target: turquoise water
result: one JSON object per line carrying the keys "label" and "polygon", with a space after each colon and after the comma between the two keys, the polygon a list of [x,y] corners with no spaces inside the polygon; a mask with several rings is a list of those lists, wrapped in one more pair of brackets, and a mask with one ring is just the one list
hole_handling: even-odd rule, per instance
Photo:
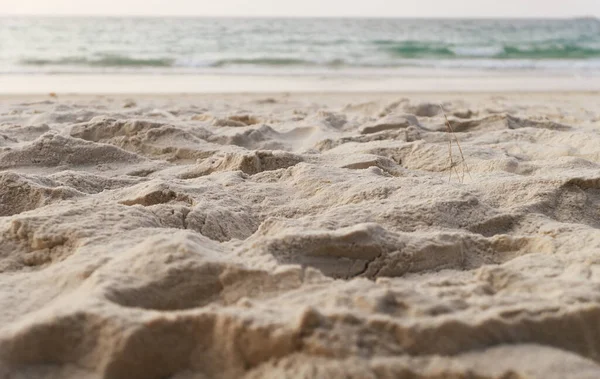
{"label": "turquoise water", "polygon": [[600,71],[600,21],[593,19],[551,20],[423,20],[401,19],[218,19],[196,18],[0,18],[0,73],[136,73],[140,72],[163,73],[242,73],[265,72],[305,73],[351,70],[358,71],[409,67],[499,70],[525,69],[548,70],[585,70]]}

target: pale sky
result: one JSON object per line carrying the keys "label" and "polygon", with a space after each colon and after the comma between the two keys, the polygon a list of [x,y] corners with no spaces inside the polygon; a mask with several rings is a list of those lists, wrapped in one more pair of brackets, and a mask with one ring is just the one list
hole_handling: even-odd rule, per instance
{"label": "pale sky", "polygon": [[600,16],[600,0],[0,0],[0,14],[89,15],[157,15],[216,16],[315,16],[416,17],[547,17]]}

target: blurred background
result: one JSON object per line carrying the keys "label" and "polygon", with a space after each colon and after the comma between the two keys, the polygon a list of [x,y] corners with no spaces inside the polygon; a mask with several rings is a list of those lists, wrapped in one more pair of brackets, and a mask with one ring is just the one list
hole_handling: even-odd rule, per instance
{"label": "blurred background", "polygon": [[1,48],[0,65],[2,73],[123,73],[137,72],[170,74],[203,73],[287,73],[296,74],[335,71],[362,73],[415,67],[433,68],[499,70],[531,69],[553,71],[567,70],[588,71],[600,70],[600,22],[593,18],[565,19],[458,19],[436,20],[429,19],[289,18],[135,18],[17,17],[5,17],[0,27]]}
{"label": "blurred background", "polygon": [[413,0],[393,2],[380,0],[347,2],[306,0],[301,2],[258,0],[251,3],[237,0],[224,0],[217,2],[182,0],[156,0],[143,2],[136,0],[75,1],[71,0],[2,0],[0,6],[0,75],[95,75],[118,74],[154,75],[235,75],[290,76],[315,75],[357,77],[461,76],[509,74],[576,76],[600,76],[600,1],[594,0],[552,1],[532,0],[528,1],[506,0],[501,2],[468,0]]}

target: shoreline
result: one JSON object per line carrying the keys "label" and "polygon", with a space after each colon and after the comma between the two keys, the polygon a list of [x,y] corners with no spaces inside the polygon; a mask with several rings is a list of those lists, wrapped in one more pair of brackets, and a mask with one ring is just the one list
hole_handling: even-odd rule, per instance
{"label": "shoreline", "polygon": [[600,76],[555,75],[523,76],[504,73],[500,75],[478,76],[441,76],[435,77],[413,76],[359,75],[355,76],[331,75],[149,75],[114,74],[24,75],[0,75],[0,95],[46,94],[51,92],[65,94],[186,94],[278,93],[283,92],[300,93],[489,93],[516,92],[520,93],[533,92],[591,92],[600,90]]}

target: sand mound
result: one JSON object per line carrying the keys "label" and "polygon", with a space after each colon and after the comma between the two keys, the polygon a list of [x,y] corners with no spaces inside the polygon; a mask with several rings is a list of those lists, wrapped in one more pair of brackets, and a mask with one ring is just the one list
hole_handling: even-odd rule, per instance
{"label": "sand mound", "polygon": [[364,126],[360,130],[360,134],[366,134],[375,133],[387,130],[405,129],[409,126],[418,126],[419,123],[416,117],[412,115],[393,115],[384,117],[371,125]]}
{"label": "sand mound", "polygon": [[[571,95],[550,99],[538,94],[512,98],[400,99],[392,95],[370,95],[180,98],[175,100],[140,98],[59,100],[3,105],[0,124],[0,376],[10,378],[248,378],[600,378],[598,269],[600,242],[600,142],[596,97]],[[456,144],[450,152],[441,102],[460,141],[469,170],[464,176]],[[451,176],[449,153],[457,166]]]}
{"label": "sand mound", "polygon": [[0,144],[3,143],[7,146],[12,145],[19,141],[32,141],[36,139],[42,135],[50,131],[50,127],[45,124],[37,126],[30,126],[12,125],[4,126],[0,127],[0,131],[3,133],[0,139]]}
{"label": "sand mound", "polygon": [[207,141],[218,143],[224,145],[234,145],[256,150],[265,149],[275,150],[282,149],[286,149],[286,144],[281,140],[285,139],[285,135],[277,132],[267,125],[263,125],[258,128],[254,128],[246,129],[241,132],[236,132],[229,134],[222,134],[208,137]]}
{"label": "sand mound", "polygon": [[21,213],[27,211],[55,202],[79,196],[83,196],[83,193],[68,187],[63,186],[55,181],[44,177],[33,177],[20,175],[12,172],[0,172],[0,217]]}
{"label": "sand mound", "polygon": [[[474,119],[468,119],[448,117],[454,132],[463,132],[481,130],[485,130],[489,131],[507,129],[536,128],[563,131],[570,130],[569,126],[559,123],[547,120],[543,121],[533,120],[525,118],[521,118],[510,115],[502,115],[496,114]],[[441,131],[446,131],[445,118],[441,123],[433,127],[434,130]]]}
{"label": "sand mound", "polygon": [[441,104],[432,103],[426,102],[414,104],[409,103],[405,103],[403,107],[404,111],[409,114],[413,114],[419,117],[433,117],[438,115],[442,113]]}
{"label": "sand mound", "polygon": [[257,151],[243,154],[236,153],[214,156],[204,161],[198,168],[199,176],[221,171],[238,171],[251,175],[265,171],[270,171],[293,166],[303,160],[301,156],[279,151]]}
{"label": "sand mound", "polygon": [[248,115],[234,115],[224,118],[218,118],[213,120],[212,125],[219,127],[240,127],[257,124],[261,121],[254,116]]}
{"label": "sand mound", "polygon": [[64,167],[91,166],[118,162],[120,163],[133,164],[142,162],[143,158],[110,145],[92,143],[51,133],[46,133],[34,141],[0,153],[0,170],[25,167]]}
{"label": "sand mound", "polygon": [[88,123],[74,125],[69,132],[71,136],[89,141],[109,144],[152,158],[159,158],[171,161],[177,161],[202,159],[210,156],[219,150],[219,146],[208,143],[201,138],[208,135],[207,131],[197,129],[192,132],[181,129],[168,124],[150,121],[138,120],[133,121],[104,118],[96,118]]}

